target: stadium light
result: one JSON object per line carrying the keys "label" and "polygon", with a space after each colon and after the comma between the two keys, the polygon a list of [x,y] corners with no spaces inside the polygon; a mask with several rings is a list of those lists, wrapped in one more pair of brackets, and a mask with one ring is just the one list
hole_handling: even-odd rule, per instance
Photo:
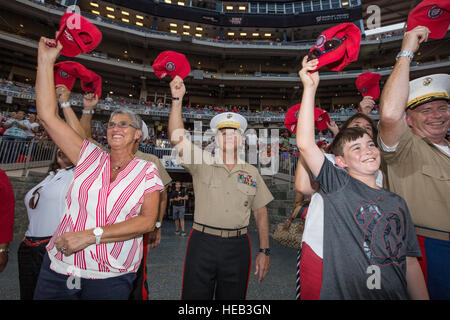
{"label": "stadium light", "polygon": [[171,33],[177,34],[177,31],[175,30],[170,30]]}
{"label": "stadium light", "polygon": [[140,15],[136,15],[136,18],[139,19],[143,20],[144,18],[144,17]]}
{"label": "stadium light", "polygon": [[90,5],[97,8],[99,7],[99,4],[92,2],[90,2]]}
{"label": "stadium light", "polygon": [[95,10],[91,10],[91,11],[93,14],[100,15],[100,12]]}
{"label": "stadium light", "polygon": [[171,4],[171,0],[164,0],[165,3]]}
{"label": "stadium light", "polygon": [[185,6],[185,3],[183,2],[178,2],[177,4],[181,6]]}
{"label": "stadium light", "polygon": [[196,33],[195,36],[198,37],[202,37],[202,34]]}
{"label": "stadium light", "polygon": [[110,14],[107,14],[107,17],[113,19],[115,19],[115,16]]}
{"label": "stadium light", "polygon": [[269,37],[271,36],[271,33],[265,33],[264,36]]}
{"label": "stadium light", "polygon": [[137,20],[136,25],[143,27],[143,23],[138,21]]}
{"label": "stadium light", "polygon": [[112,12],[116,11],[115,10],[114,8],[107,6],[106,5],[106,10]]}
{"label": "stadium light", "polygon": [[190,29],[190,26],[188,25],[183,25],[183,28],[186,29]]}
{"label": "stadium light", "polygon": [[259,33],[252,33],[252,36],[258,37],[259,35]]}
{"label": "stadium light", "polygon": [[129,16],[129,12],[125,11],[121,11],[122,14],[128,16]]}
{"label": "stadium light", "polygon": [[239,6],[239,10],[243,11],[247,9],[246,8],[245,6]]}
{"label": "stadium light", "polygon": [[342,6],[348,6],[349,4],[349,2],[347,1],[343,1],[342,4]]}
{"label": "stadium light", "polygon": [[183,32],[183,35],[190,35],[190,33],[188,32]]}
{"label": "stadium light", "polygon": [[199,31],[203,31],[203,28],[201,27],[196,27],[196,30]]}
{"label": "stadium light", "polygon": [[177,27],[177,24],[173,23],[168,24],[171,26],[169,27]]}
{"label": "stadium light", "polygon": [[124,22],[129,23],[129,19],[124,18],[120,19]]}
{"label": "stadium light", "polygon": [[226,6],[226,9],[229,10],[233,10],[233,6]]}
{"label": "stadium light", "polygon": [[227,35],[229,36],[233,36],[236,34],[233,32],[228,32]]}
{"label": "stadium light", "polygon": [[241,31],[240,36],[247,36],[247,33],[243,32],[242,33]]}

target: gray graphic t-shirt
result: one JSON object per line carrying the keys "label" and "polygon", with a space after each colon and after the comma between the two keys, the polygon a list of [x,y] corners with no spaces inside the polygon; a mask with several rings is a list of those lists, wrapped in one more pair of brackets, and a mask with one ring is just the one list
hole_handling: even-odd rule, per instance
{"label": "gray graphic t-shirt", "polygon": [[353,178],[345,171],[334,167],[330,161],[326,159],[317,178],[313,177],[321,185],[321,194],[324,200],[324,234],[323,275],[320,299],[408,299],[406,276],[406,256],[417,257],[421,255],[413,224],[405,201],[400,196],[383,189],[373,189],[362,182]]}

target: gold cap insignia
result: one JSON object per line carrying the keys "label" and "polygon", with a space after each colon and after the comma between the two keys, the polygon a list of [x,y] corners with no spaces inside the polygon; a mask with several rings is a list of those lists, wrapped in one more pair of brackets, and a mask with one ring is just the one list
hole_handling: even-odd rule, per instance
{"label": "gold cap insignia", "polygon": [[233,115],[231,114],[227,114],[227,119],[229,119],[233,117]]}
{"label": "gold cap insignia", "polygon": [[423,80],[423,85],[426,86],[430,85],[430,84],[433,80],[432,78],[428,77]]}

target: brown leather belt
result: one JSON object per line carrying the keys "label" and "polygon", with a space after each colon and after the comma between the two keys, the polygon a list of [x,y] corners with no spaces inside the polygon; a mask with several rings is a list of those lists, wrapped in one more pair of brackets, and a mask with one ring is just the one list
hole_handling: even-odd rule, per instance
{"label": "brown leather belt", "polygon": [[26,245],[30,247],[34,247],[39,246],[39,245],[48,243],[50,241],[51,237],[40,238],[28,237],[24,237],[23,242]]}
{"label": "brown leather belt", "polygon": [[223,229],[215,228],[193,222],[193,229],[197,230],[198,231],[212,235],[218,236],[224,238],[236,237],[247,234],[247,227],[245,227],[238,229]]}

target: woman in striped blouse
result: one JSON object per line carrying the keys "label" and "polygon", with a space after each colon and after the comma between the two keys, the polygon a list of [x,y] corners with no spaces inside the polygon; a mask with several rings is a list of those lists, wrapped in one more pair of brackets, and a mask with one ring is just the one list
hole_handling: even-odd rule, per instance
{"label": "woman in striped blouse", "polygon": [[36,101],[37,111],[43,125],[53,140],[58,146],[76,166],[73,180],[66,197],[66,203],[62,219],[48,246],[35,293],[34,299],[128,299],[134,278],[142,257],[142,235],[154,229],[158,212],[159,192],[163,187],[156,167],[153,163],[135,158],[132,151],[134,143],[142,134],[142,122],[139,116],[128,110],[117,111],[112,114],[108,123],[107,136],[111,152],[107,153],[88,141],[83,139],[57,115],[57,106],[53,71],[55,62],[62,47],[59,42],[42,37],[38,49],[38,65],[36,83]]}

